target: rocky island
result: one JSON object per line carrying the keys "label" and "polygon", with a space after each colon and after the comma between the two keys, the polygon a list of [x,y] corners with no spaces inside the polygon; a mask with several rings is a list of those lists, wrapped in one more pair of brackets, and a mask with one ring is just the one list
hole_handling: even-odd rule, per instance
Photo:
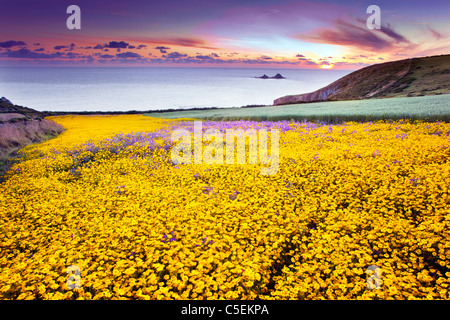
{"label": "rocky island", "polygon": [[263,76],[259,77],[255,77],[255,78],[262,79],[285,79],[285,77],[284,77],[279,73],[278,72],[275,76],[271,77],[268,77],[265,73]]}

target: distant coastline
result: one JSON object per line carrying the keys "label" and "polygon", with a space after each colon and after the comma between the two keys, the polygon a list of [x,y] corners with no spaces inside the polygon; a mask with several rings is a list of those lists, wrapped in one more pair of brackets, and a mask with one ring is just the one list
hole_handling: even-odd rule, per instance
{"label": "distant coastline", "polygon": [[115,115],[136,114],[159,113],[172,112],[195,111],[220,110],[250,108],[268,107],[272,105],[246,105],[239,107],[200,107],[177,109],[172,108],[170,109],[144,110],[139,110],[117,111],[45,111],[39,112],[45,117],[50,116],[73,115],[92,115],[96,114],[105,115]]}

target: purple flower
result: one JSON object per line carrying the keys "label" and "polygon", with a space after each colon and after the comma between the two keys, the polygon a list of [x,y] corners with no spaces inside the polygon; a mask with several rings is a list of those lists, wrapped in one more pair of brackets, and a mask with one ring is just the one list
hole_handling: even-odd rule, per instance
{"label": "purple flower", "polygon": [[417,182],[419,181],[419,178],[414,177],[409,180],[414,184],[412,185],[417,186]]}
{"label": "purple flower", "polygon": [[236,196],[240,193],[236,190],[231,194],[230,193],[229,198],[230,200],[234,200],[238,197]]}
{"label": "purple flower", "polygon": [[407,138],[407,134],[406,133],[402,133],[402,135],[397,134],[396,137],[397,138],[399,138],[403,140],[403,139]]}
{"label": "purple flower", "polygon": [[205,194],[209,194],[214,188],[208,185],[209,186],[204,186],[202,187],[204,195]]}

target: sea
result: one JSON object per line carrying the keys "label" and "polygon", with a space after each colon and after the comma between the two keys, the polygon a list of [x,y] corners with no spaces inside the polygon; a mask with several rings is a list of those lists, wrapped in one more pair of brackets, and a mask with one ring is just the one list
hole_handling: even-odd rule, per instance
{"label": "sea", "polygon": [[[256,105],[272,105],[274,100],[283,96],[310,92],[325,86],[351,72],[344,70],[274,69],[242,68],[205,68],[177,67],[2,67],[0,71],[0,97],[4,96],[15,104],[41,111],[137,111],[217,107],[226,108]],[[256,79],[264,74],[270,77],[275,76],[278,72],[286,79]]]}

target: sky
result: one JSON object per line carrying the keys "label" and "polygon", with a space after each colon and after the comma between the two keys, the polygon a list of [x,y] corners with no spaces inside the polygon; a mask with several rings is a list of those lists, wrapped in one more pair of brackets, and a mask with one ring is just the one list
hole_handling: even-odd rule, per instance
{"label": "sky", "polygon": [[[360,1],[341,0],[303,1],[281,0],[172,0],[168,1],[138,0],[121,1],[103,0],[0,0],[0,66],[69,66],[73,67],[106,66],[141,66],[202,67],[318,69],[339,69],[354,70],[372,64],[409,58],[450,53],[450,4],[449,0],[405,1],[382,0]],[[368,29],[367,20],[372,14],[366,11],[371,4],[380,7],[381,29]],[[71,4],[80,7],[80,29],[68,29],[66,22],[72,14],[65,11]]]}

